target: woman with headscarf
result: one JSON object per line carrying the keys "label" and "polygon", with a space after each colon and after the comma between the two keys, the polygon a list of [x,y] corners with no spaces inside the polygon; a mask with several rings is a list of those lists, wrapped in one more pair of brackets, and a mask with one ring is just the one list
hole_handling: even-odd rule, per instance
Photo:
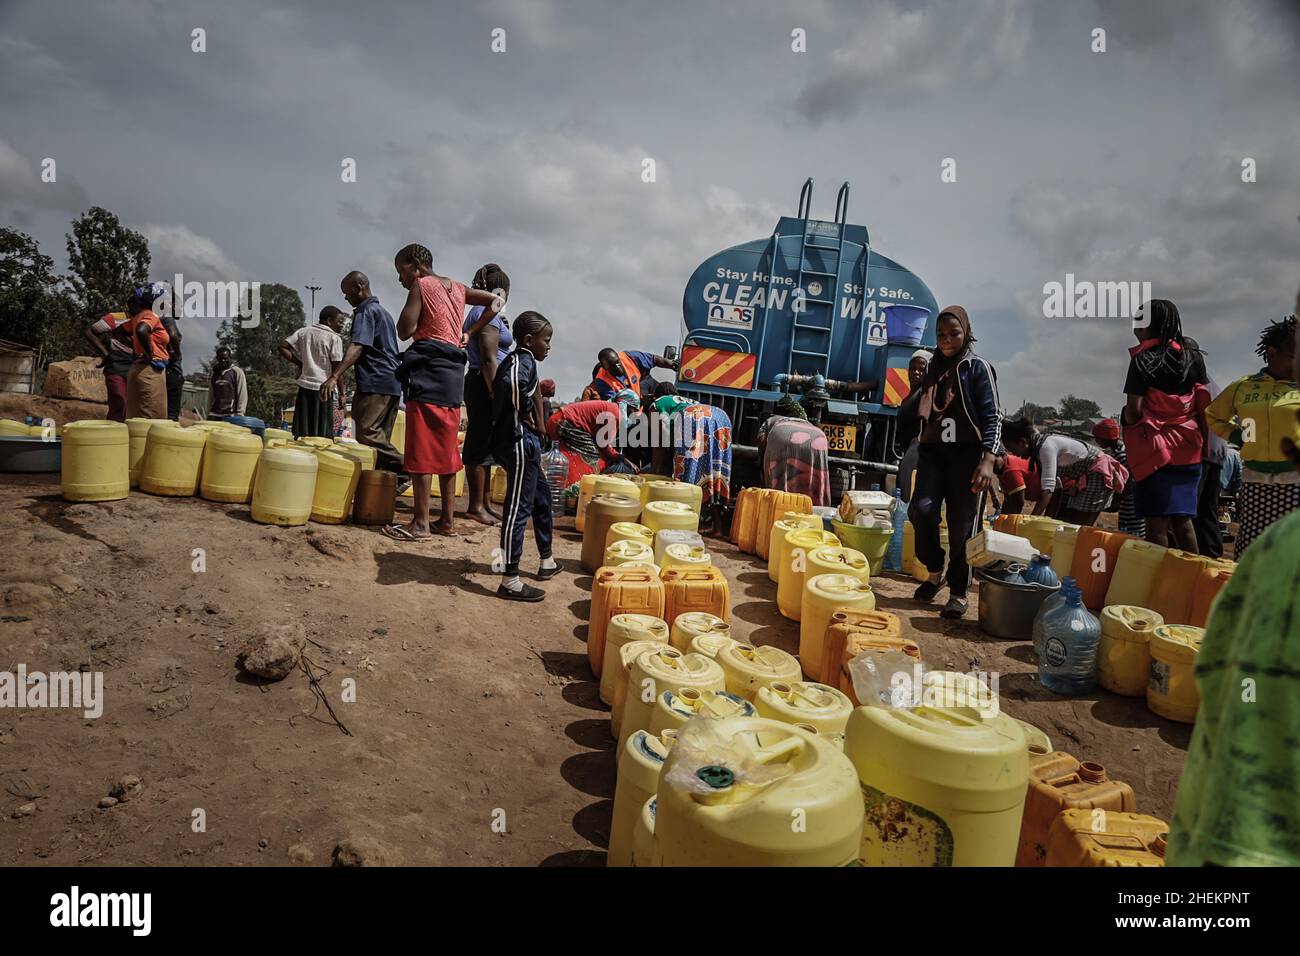
{"label": "woman with headscarf", "polygon": [[1198,509],[1198,490],[1207,430],[1204,412],[1210,401],[1203,360],[1199,352],[1185,342],[1178,310],[1173,301],[1158,299],[1143,304],[1135,317],[1134,332],[1139,344],[1129,349],[1131,358],[1124,389],[1128,400],[1120,418],[1134,487],[1134,497],[1138,515],[1146,520],[1147,541],[1166,546],[1171,532],[1179,549],[1199,554],[1193,519]]}
{"label": "woman with headscarf", "polygon": [[1110,506],[1113,496],[1123,492],[1128,483],[1128,471],[1108,454],[1095,446],[1066,435],[1042,433],[1026,417],[1003,423],[1003,438],[1007,450],[1027,460],[1031,469],[1038,473],[1040,492],[1032,513],[1058,518],[1063,522],[1087,526],[1094,525],[1101,512]]}
{"label": "woman with headscarf", "polygon": [[590,400],[570,403],[553,412],[547,419],[545,428],[548,439],[552,440],[570,463],[564,485],[567,495],[584,475],[605,472],[619,462],[620,423],[638,414],[640,402],[635,393],[625,390],[615,395],[616,401]]}
{"label": "woman with headscarf", "polygon": [[[995,371],[973,351],[974,338],[967,312],[959,305],[943,308],[936,321],[937,350],[920,381],[917,410],[921,425],[916,483],[908,513],[916,533],[916,555],[930,573],[913,595],[920,601],[930,602],[944,587],[945,556],[947,560],[946,581],[950,594],[941,616],[954,619],[965,615],[971,574],[965,555],[965,544],[975,531],[983,511],[983,496],[992,483],[995,457],[1001,449],[1001,418]],[[940,543],[941,508],[946,508],[949,549],[946,557]]]}
{"label": "woman with headscarf", "polygon": [[160,316],[151,307],[166,295],[166,288],[157,282],[133,289],[128,301],[126,326],[133,349],[133,360],[127,379],[126,418],[136,417],[164,419],[168,417],[166,369],[170,358],[168,333]]}
{"label": "woman with headscarf", "polygon": [[[1121,434],[1119,423],[1114,419],[1108,418],[1097,423],[1092,430],[1093,437],[1101,448],[1123,467],[1128,468],[1127,453]],[[1145,522],[1137,512],[1132,481],[1129,481],[1119,499],[1118,512],[1118,526],[1120,531],[1141,538],[1145,538],[1146,532]]]}
{"label": "woman with headscarf", "polygon": [[909,392],[900,404],[898,410],[893,448],[895,455],[899,454],[898,449],[903,449],[899,465],[897,484],[903,503],[910,503],[919,453],[919,442],[920,424],[918,413],[921,394],[919,387],[932,356],[930,350],[918,349],[909,359],[908,370]]}
{"label": "woman with headscarf", "polygon": [[776,403],[775,412],[761,426],[757,438],[763,478],[766,487],[792,493],[808,494],[814,505],[824,506],[830,504],[829,445],[824,432],[816,425],[810,423],[802,405],[787,393]]}
{"label": "woman with headscarf", "polygon": [[[679,395],[673,382],[658,383],[653,407],[657,415],[670,419],[671,447],[657,441],[654,450],[654,465],[656,473],[669,474],[676,480],[701,486],[702,492],[702,518],[708,513],[712,524],[712,534],[723,535],[724,511],[730,499],[732,422],[721,408],[696,402]],[[657,438],[665,430],[651,427]]]}

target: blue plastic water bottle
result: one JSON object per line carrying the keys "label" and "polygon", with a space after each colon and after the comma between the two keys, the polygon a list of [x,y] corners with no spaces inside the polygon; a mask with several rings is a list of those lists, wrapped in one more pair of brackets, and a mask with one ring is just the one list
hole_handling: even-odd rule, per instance
{"label": "blue plastic water bottle", "polygon": [[903,550],[904,528],[906,518],[905,509],[902,504],[900,489],[894,488],[895,501],[892,517],[892,533],[885,560],[885,570],[894,571],[903,571]]}
{"label": "blue plastic water bottle", "polygon": [[1097,653],[1101,632],[1100,621],[1082,605],[1080,590],[1075,588],[1067,593],[1064,603],[1048,614],[1043,623],[1043,650],[1039,660],[1039,677],[1043,686],[1057,694],[1072,695],[1088,693],[1095,688],[1097,680]]}
{"label": "blue plastic water bottle", "polygon": [[1041,605],[1032,623],[1031,634],[1034,649],[1040,662],[1043,656],[1043,625],[1047,615],[1064,604],[1067,595],[1072,591],[1081,593],[1073,576],[1066,576],[1062,582],[1058,592],[1046,598]]}
{"label": "blue plastic water bottle", "polygon": [[1051,559],[1044,555],[1035,555],[1030,564],[1023,574],[1024,579],[1026,583],[1043,585],[1049,587],[1057,587],[1060,583],[1059,578],[1051,567]]}

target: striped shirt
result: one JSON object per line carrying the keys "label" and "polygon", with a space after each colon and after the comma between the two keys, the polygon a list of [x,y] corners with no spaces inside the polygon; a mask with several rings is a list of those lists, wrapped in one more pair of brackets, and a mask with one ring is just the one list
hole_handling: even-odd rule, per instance
{"label": "striped shirt", "polygon": [[[1134,483],[1131,477],[1119,502],[1118,523],[1120,531],[1139,537],[1145,537],[1146,527],[1144,518],[1138,515],[1136,507]],[[1107,453],[1127,469],[1127,456],[1125,446],[1122,440],[1117,440],[1114,447],[1108,449]]]}

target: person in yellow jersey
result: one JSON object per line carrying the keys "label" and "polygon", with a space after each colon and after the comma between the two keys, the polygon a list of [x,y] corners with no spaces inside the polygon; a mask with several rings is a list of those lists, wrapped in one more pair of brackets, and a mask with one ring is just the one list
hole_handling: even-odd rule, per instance
{"label": "person in yellow jersey", "polygon": [[1240,378],[1222,391],[1208,406],[1205,413],[1208,426],[1217,436],[1241,444],[1242,484],[1238,499],[1239,528],[1234,554],[1240,558],[1253,541],[1272,523],[1300,507],[1300,474],[1293,470],[1282,447],[1282,439],[1298,439],[1297,416],[1300,411],[1300,395],[1295,368],[1296,317],[1292,315],[1263,329],[1255,352],[1266,362],[1260,372]]}
{"label": "person in yellow jersey", "polygon": [[[1170,866],[1300,865],[1300,822],[1296,794],[1300,792],[1300,598],[1300,509],[1294,509],[1262,530],[1215,601],[1194,669],[1201,702],[1175,803],[1166,861]],[[1300,445],[1288,435],[1277,442],[1280,456],[1300,476]]]}

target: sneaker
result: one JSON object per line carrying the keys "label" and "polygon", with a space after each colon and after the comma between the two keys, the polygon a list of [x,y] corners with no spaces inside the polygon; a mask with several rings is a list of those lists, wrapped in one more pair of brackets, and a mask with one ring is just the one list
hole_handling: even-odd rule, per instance
{"label": "sneaker", "polygon": [[965,615],[968,606],[965,598],[954,595],[951,596],[943,609],[940,613],[941,617],[947,619],[960,619]]}
{"label": "sneaker", "polygon": [[945,587],[946,583],[941,579],[938,583],[935,582],[925,581],[916,589],[913,596],[914,600],[929,602]]}
{"label": "sneaker", "polygon": [[556,576],[562,571],[562,567],[557,562],[554,568],[540,568],[537,574],[537,579],[543,581],[548,580]]}
{"label": "sneaker", "polygon": [[497,596],[509,600],[527,602],[539,602],[544,599],[546,592],[542,589],[524,583],[518,591],[500,585],[497,591]]}

